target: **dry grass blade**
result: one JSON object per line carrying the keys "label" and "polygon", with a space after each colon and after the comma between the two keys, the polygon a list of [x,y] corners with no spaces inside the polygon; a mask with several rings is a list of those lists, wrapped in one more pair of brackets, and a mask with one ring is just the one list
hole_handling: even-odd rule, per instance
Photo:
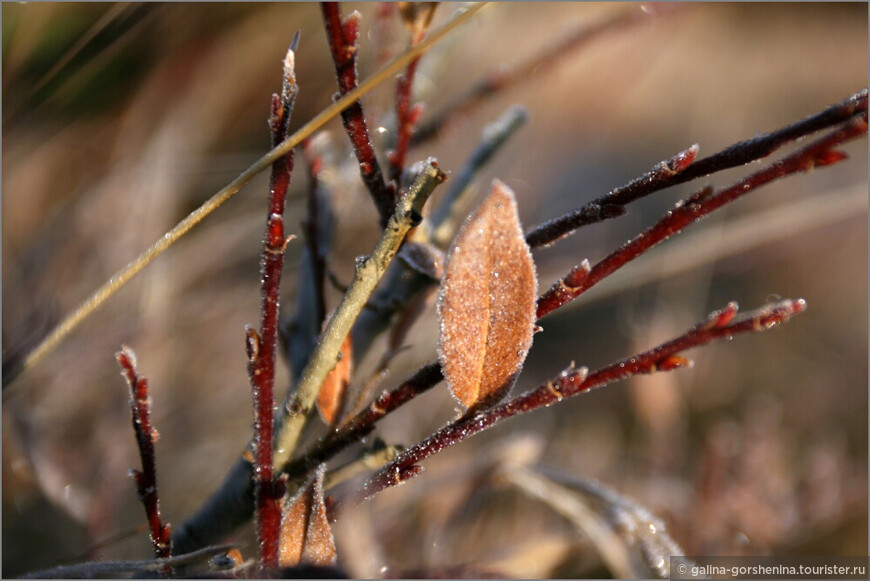
{"label": "dry grass blade", "polygon": [[466,408],[487,406],[495,402],[509,390],[524,361],[531,345],[535,319],[535,305],[537,284],[534,263],[522,233],[513,192],[501,182],[496,181],[489,196],[456,237],[448,255],[446,272],[442,283],[438,306],[441,329],[439,355],[446,379],[455,398]]}

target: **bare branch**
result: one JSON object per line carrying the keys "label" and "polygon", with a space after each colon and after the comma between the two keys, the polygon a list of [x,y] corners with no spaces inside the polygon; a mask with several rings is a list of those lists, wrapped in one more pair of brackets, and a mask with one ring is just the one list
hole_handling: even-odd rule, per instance
{"label": "bare branch", "polygon": [[[260,260],[261,300],[260,333],[248,328],[246,332],[249,376],[252,386],[254,405],[254,490],[257,520],[257,531],[261,567],[274,570],[278,565],[279,532],[281,519],[280,500],[283,496],[283,491],[273,474],[274,394],[275,369],[278,334],[280,287],[285,251],[284,216],[285,202],[293,168],[293,150],[273,163],[270,181],[269,204]],[[272,147],[279,145],[285,138],[298,88],[295,77],[295,51],[299,37],[298,32],[293,40],[284,60],[282,95],[273,94],[270,119]]]}
{"label": "bare branch", "polygon": [[[342,120],[359,163],[361,176],[374,202],[380,217],[380,223],[382,230],[386,227],[395,205],[395,189],[389,188],[386,183],[372,143],[361,102],[357,100],[342,112]],[[335,66],[340,96],[346,95],[357,87],[356,44],[359,33],[360,14],[355,11],[342,23],[338,2],[322,2],[321,6],[329,45]],[[416,63],[418,59],[413,59],[408,67]]]}
{"label": "bare branch", "polygon": [[635,375],[670,370],[691,365],[689,361],[679,355],[682,351],[747,332],[760,332],[771,328],[806,309],[803,299],[782,301],[747,314],[738,320],[734,320],[738,306],[732,302],[722,310],[713,313],[704,321],[686,333],[653,349],[614,363],[590,374],[586,368],[564,371],[557,377],[533,390],[495,407],[477,414],[464,417],[448,425],[408,450],[375,474],[362,486],[360,495],[349,500],[356,502],[368,499],[385,489],[407,481],[423,471],[420,462],[449,446],[460,442],[511,417],[545,407],[567,398]]}
{"label": "bare branch", "polygon": [[431,226],[435,242],[445,246],[449,243],[456,226],[450,223],[450,218],[456,214],[455,209],[467,192],[470,184],[482,169],[528,119],[528,113],[524,107],[514,106],[508,109],[497,119],[483,129],[479,143],[463,167],[451,181],[450,186],[438,205],[431,214]]}
{"label": "bare branch", "polygon": [[868,91],[865,89],[805,119],[772,132],[739,142],[715,154],[694,162],[698,150],[696,145],[659,164],[648,173],[608,193],[561,217],[551,220],[532,229],[525,236],[530,247],[546,246],[572,233],[580,227],[621,215],[625,212],[625,205],[657,191],[707,175],[749,163],[765,157],[790,142],[815,132],[841,124],[857,116],[866,116],[868,104]]}
{"label": "bare branch", "polygon": [[285,414],[278,433],[275,466],[283,466],[294,452],[303,427],[315,401],[326,376],[336,363],[339,351],[354,322],[400,247],[408,231],[419,224],[422,219],[422,208],[434,188],[446,179],[445,175],[431,159],[396,207],[396,211],[371,255],[358,261],[354,280],[335,312],[321,338],[316,349],[297,386],[294,394],[282,408]]}
{"label": "bare branch", "polygon": [[[129,387],[133,426],[142,464],[142,471],[131,469],[129,473],[136,485],[138,497],[144,506],[150,529],[150,538],[154,548],[156,558],[163,559],[170,557],[172,546],[170,535],[171,525],[163,523],[160,515],[158,494],[154,445],[160,435],[153,427],[151,421],[151,400],[149,396],[147,379],[138,375],[136,368],[136,356],[128,346],[123,346],[116,356]],[[163,575],[172,575],[172,569],[169,564],[162,568]]]}
{"label": "bare branch", "polygon": [[580,278],[576,268],[538,299],[538,318],[542,317],[575,298],[627,263],[686,227],[725,205],[770,182],[792,174],[808,171],[817,166],[829,165],[843,160],[846,156],[833,148],[867,133],[867,119],[856,119],[790,155],[716,193],[707,188],[680,202],[657,223],[599,262]]}

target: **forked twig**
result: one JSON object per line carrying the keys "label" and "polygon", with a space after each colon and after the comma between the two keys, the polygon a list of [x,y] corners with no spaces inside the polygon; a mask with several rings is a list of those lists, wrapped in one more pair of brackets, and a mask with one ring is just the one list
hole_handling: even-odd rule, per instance
{"label": "forked twig", "polygon": [[553,310],[574,299],[619,268],[669,237],[721,207],[770,182],[788,175],[808,171],[818,166],[830,165],[843,160],[847,156],[834,148],[867,132],[867,119],[856,119],[788,156],[716,193],[709,189],[704,189],[687,199],[679,202],[676,207],[658,222],[588,270],[588,265],[575,268],[564,278],[556,282],[538,301],[538,318],[544,317]]}
{"label": "forked twig", "polygon": [[[156,558],[165,559],[171,555],[170,524],[164,524],[160,516],[154,445],[160,434],[153,427],[151,421],[151,401],[148,391],[147,379],[139,375],[136,369],[136,356],[129,347],[123,346],[116,356],[130,390],[130,403],[134,430],[142,464],[142,470],[131,469],[129,473],[136,485],[138,497],[144,506],[150,529],[150,538],[153,544]],[[172,575],[172,569],[169,564],[161,570],[164,575]]]}
{"label": "forked twig", "polygon": [[333,315],[296,387],[295,392],[282,408],[286,413],[278,431],[275,465],[281,467],[287,462],[294,452],[303,427],[312,408],[325,378],[335,365],[341,346],[360,312],[401,245],[408,231],[419,224],[422,219],[422,208],[436,186],[445,180],[446,176],[433,160],[429,160],[421,173],[398,204],[380,240],[368,257],[358,261],[353,282]]}

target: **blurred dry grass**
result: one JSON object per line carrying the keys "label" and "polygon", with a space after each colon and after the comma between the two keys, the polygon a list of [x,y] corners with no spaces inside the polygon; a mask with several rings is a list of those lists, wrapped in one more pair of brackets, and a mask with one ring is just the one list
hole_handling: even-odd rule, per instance
{"label": "blurred dry grass", "polygon": [[[627,276],[612,288],[544,321],[517,389],[529,388],[575,361],[594,368],[675,335],[731,299],[750,309],[774,294],[808,299],[809,311],[781,329],[697,352],[694,370],[634,379],[507,423],[428,462],[426,475],[348,514],[337,530],[350,573],[361,576],[470,562],[499,564],[519,576],[600,574],[587,546],[550,510],[485,478],[478,467],[507,436],[518,435],[540,443],[541,461],[602,482],[644,503],[663,518],[689,554],[866,554],[867,534],[867,146],[864,140],[848,147],[852,161],[772,185],[692,230],[711,232],[701,246],[685,235],[654,251],[644,277]],[[299,126],[327,104],[335,86],[317,6],[309,4],[159,4],[127,6],[95,40],[36,92],[38,80],[110,9],[108,4],[3,4],[3,353],[30,345],[102,282],[266,150],[269,95],[280,85],[280,61],[295,30],[303,31],[296,62],[301,91],[292,125]],[[113,355],[122,342],[134,348],[153,389],[163,514],[179,523],[214,489],[249,437],[251,417],[242,325],[258,320],[258,254],[267,182],[263,175],[130,284],[3,396],[3,569],[6,577],[68,559],[99,540],[143,522],[127,469],[137,464],[124,389]],[[702,155],[817,111],[867,85],[868,49],[866,4],[713,4],[695,6],[602,41],[457,120],[438,141],[411,152],[414,159],[434,154],[443,167],[457,172],[487,124],[514,102],[527,106],[532,120],[484,173],[481,188],[495,175],[516,190],[527,227],[561,213],[638,175],[691,143],[700,142]],[[568,31],[628,7],[617,4],[496,4],[423,61],[419,88],[430,112],[491,68],[532,53]],[[535,255],[543,287],[581,258],[595,260],[648,224],[679,196],[667,191],[632,207],[626,218],[594,227]],[[333,269],[349,280],[353,258],[368,251],[377,234],[372,204],[356,186],[337,190],[339,230]],[[380,433],[390,442],[412,444],[453,417],[452,400],[439,388],[385,421]],[[773,234],[730,252],[729,228],[771,208],[785,219]],[[389,386],[434,355],[434,325],[424,320],[411,340],[415,346],[396,360]],[[361,75],[378,67],[369,33],[375,7],[362,4]],[[145,558],[149,549],[144,533],[100,551],[98,556]],[[304,177],[296,171],[288,211],[288,230],[298,233]],[[658,278],[655,273],[672,264],[683,239],[692,251],[693,268]],[[365,103],[376,121],[389,110],[393,88],[384,86]],[[294,305],[296,246],[291,245],[283,302]],[[332,143],[345,161],[347,137],[332,123]],[[343,163],[335,184],[356,184],[352,164]],[[797,212],[819,198],[830,200],[823,212]],[[388,50],[400,49],[405,37],[397,24]],[[722,185],[740,171],[712,179]]]}

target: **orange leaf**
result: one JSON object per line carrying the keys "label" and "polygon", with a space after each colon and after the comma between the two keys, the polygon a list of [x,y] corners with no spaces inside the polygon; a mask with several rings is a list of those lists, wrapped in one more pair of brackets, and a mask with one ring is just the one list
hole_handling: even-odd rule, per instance
{"label": "orange leaf", "polygon": [[300,490],[296,497],[286,502],[282,518],[279,542],[279,567],[294,567],[302,563],[323,566],[334,565],[336,558],[336,551],[333,537],[327,517],[322,488],[323,482],[324,470],[322,466],[307,486]]}
{"label": "orange leaf", "polygon": [[491,193],[458,233],[448,254],[446,270],[441,286],[438,307],[440,322],[440,339],[439,358],[450,389],[456,399],[467,408],[481,408],[493,404],[508,392],[520,370],[531,345],[535,320],[537,284],[534,264],[520,225],[514,194],[505,184],[495,179]]}
{"label": "orange leaf", "polygon": [[352,339],[350,333],[344,341],[340,350],[340,358],[336,365],[326,378],[318,396],[316,404],[319,412],[324,421],[330,426],[337,421],[343,405],[351,374],[353,354]]}

